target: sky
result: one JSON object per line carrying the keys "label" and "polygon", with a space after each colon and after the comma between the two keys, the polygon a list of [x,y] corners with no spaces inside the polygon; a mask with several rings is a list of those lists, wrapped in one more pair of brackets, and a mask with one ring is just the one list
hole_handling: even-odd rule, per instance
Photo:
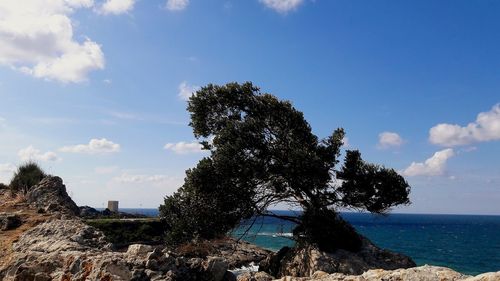
{"label": "sky", "polygon": [[48,173],[62,177],[76,204],[103,208],[108,200],[120,200],[120,207],[155,208],[183,183],[184,171],[206,156],[193,136],[186,107],[189,96],[203,85],[251,81],[263,91],[292,102],[297,109],[303,111],[315,134],[325,138],[336,128],[343,127],[347,134],[345,149],[359,149],[365,160],[397,169],[411,184],[411,205],[394,208],[399,213],[500,214],[500,30],[500,1],[367,0],[49,0],[1,0],[0,5],[0,182],[8,182],[17,166],[29,160],[38,162]]}

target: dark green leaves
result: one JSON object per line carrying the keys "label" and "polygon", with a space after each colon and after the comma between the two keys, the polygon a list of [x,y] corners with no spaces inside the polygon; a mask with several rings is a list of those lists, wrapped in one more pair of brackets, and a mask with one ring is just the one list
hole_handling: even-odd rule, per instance
{"label": "dark green leaves", "polygon": [[[399,204],[408,203],[409,185],[395,171],[364,162],[358,151],[348,151],[341,171],[336,171],[345,134],[344,129],[337,129],[327,138],[320,140],[312,132],[302,113],[294,108],[290,102],[278,100],[275,96],[261,93],[258,88],[248,82],[243,84],[232,83],[222,86],[210,84],[196,92],[189,100],[188,105],[194,134],[211,154],[208,158],[201,160],[195,168],[187,171],[184,185],[174,195],[167,197],[159,210],[170,227],[169,237],[172,242],[183,242],[194,237],[211,238],[223,235],[229,230],[237,226],[241,219],[266,214],[268,207],[285,202],[297,205],[306,210],[297,229],[297,239],[308,239],[327,249],[342,247],[353,250],[359,243],[355,231],[336,214],[335,207],[351,207],[379,213]],[[340,185],[332,184],[332,175],[343,181]],[[338,239],[330,244],[328,237]]]}
{"label": "dark green leaves", "polygon": [[383,213],[393,206],[409,203],[408,195],[410,191],[410,187],[403,177],[398,174],[392,169],[388,169],[380,166],[367,163],[362,160],[359,151],[347,151],[347,153],[343,167],[337,174],[337,178],[344,181],[337,191],[341,194],[343,206],[352,207],[366,210],[376,213]]}

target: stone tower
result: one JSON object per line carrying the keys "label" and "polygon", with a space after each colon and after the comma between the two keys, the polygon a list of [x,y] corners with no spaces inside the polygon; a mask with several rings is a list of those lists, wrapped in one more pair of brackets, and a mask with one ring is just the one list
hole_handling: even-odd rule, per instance
{"label": "stone tower", "polygon": [[118,212],[118,209],[119,201],[108,201],[108,207],[107,207],[110,211],[114,212]]}

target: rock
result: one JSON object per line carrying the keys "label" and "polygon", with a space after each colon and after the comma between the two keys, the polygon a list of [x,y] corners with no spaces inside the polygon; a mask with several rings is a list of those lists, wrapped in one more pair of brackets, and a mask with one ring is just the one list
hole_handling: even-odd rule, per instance
{"label": "rock", "polygon": [[267,272],[272,275],[275,276],[279,276],[280,269],[281,267],[281,263],[286,254],[292,249],[289,247],[282,247],[278,252],[271,254],[259,263],[259,270]]}
{"label": "rock", "polygon": [[21,219],[18,215],[12,214],[0,213],[0,230],[5,231],[14,229],[18,227],[22,224],[22,220]]}
{"label": "rock", "polygon": [[[307,244],[298,245],[289,250],[281,251],[270,257],[268,263],[264,262],[263,270],[272,274],[278,277],[283,276],[288,276],[305,277],[310,276],[317,271],[323,271],[329,273],[341,273],[354,275],[358,275],[370,269],[384,269],[389,270],[401,268],[408,268],[417,266],[409,257],[378,248],[367,239],[362,236],[362,248],[357,252],[352,252],[340,249],[330,253],[321,251],[315,246]],[[276,263],[279,263],[279,269],[276,270]],[[283,257],[279,259],[280,254]]]}
{"label": "rock", "polygon": [[463,280],[465,281],[496,281],[500,280],[500,271],[496,272],[494,272],[484,273],[474,277],[470,277]]}
{"label": "rock", "polygon": [[152,252],[148,253],[146,259],[149,260],[157,260],[163,257],[163,255],[162,251],[157,248],[154,248]]}
{"label": "rock", "polygon": [[153,246],[141,244],[133,244],[129,246],[126,253],[127,255],[132,257],[141,256],[145,256],[154,249],[151,247]]}
{"label": "rock", "polygon": [[313,273],[311,277],[313,279],[318,279],[328,276],[329,274],[323,271],[317,271]]}
{"label": "rock", "polygon": [[14,250],[20,253],[25,253],[36,252],[47,253],[63,251],[85,251],[93,249],[95,250],[104,248],[107,244],[104,234],[78,220],[52,220],[39,225],[26,232],[20,238],[13,246]]}
{"label": "rock", "polygon": [[[310,277],[284,277],[278,280],[289,281],[358,281],[378,281],[382,280],[391,281],[466,281],[464,280],[470,281],[469,276],[464,275],[448,268],[424,265],[426,266],[423,266],[405,269],[390,270],[376,269],[370,270],[360,275],[348,275],[339,273],[329,274],[323,273],[325,272],[315,274]],[[495,276],[493,272],[491,276]]]}
{"label": "rock", "polygon": [[101,213],[101,212],[91,207],[87,206],[83,206],[79,207],[79,213],[80,217],[87,218],[98,218]]}
{"label": "rock", "polygon": [[237,277],[231,272],[230,271],[226,271],[226,272],[223,278],[223,281],[237,281]]}
{"label": "rock", "polygon": [[157,260],[153,259],[146,261],[146,265],[145,265],[147,269],[153,270],[157,270],[158,268],[158,264]]}
{"label": "rock", "polygon": [[67,194],[65,185],[60,177],[48,176],[41,180],[41,182],[30,189],[26,195],[27,202],[38,208],[43,208],[47,212],[59,212],[74,215],[78,215],[80,211],[78,207],[71,198]]}
{"label": "rock", "polygon": [[228,268],[228,264],[223,258],[219,257],[208,257],[206,261],[204,261],[203,266],[203,267],[207,272],[209,274],[212,276],[214,281],[222,281],[224,276],[226,273]]}
{"label": "rock", "polygon": [[149,281],[150,279],[147,275],[144,270],[138,269],[136,271],[135,269],[132,273],[131,281]]}
{"label": "rock", "polygon": [[247,272],[243,274],[242,274],[237,277],[237,281],[272,281],[274,278],[272,276],[265,272]]}
{"label": "rock", "polygon": [[225,258],[227,262],[230,269],[239,268],[243,266],[246,266],[252,262],[257,264],[261,261],[267,258],[272,252],[264,249],[257,246],[244,241],[238,241],[232,238],[227,238],[223,239],[219,239],[214,241],[209,241],[215,250],[211,255],[214,256],[219,256]]}
{"label": "rock", "polygon": [[41,272],[37,273],[36,273],[34,277],[34,281],[51,281],[52,279],[48,274]]}

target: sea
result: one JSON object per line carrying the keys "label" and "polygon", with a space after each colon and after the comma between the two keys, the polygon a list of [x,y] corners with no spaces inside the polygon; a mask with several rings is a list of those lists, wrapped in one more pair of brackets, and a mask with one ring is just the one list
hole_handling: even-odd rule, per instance
{"label": "sea", "polygon": [[[347,213],[341,213],[343,218],[352,224],[358,231],[380,247],[408,255],[419,265],[427,264],[448,267],[465,274],[474,275],[485,272],[500,271],[500,216],[474,215],[409,214],[391,214],[382,216],[365,213]],[[250,229],[245,224],[233,231],[232,236],[239,237],[244,235],[243,239],[262,247],[276,251],[285,246],[293,246],[292,234],[293,224],[279,219],[266,217],[257,219]],[[158,209],[124,209],[120,211],[156,216],[158,215]],[[289,215],[297,213],[288,211],[276,211],[277,213]]]}

